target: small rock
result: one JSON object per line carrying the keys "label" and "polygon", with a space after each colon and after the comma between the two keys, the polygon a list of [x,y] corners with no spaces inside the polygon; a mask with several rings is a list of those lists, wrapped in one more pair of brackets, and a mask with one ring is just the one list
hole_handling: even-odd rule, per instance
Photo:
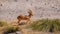
{"label": "small rock", "polygon": [[19,31],[16,31],[16,34],[23,34]]}

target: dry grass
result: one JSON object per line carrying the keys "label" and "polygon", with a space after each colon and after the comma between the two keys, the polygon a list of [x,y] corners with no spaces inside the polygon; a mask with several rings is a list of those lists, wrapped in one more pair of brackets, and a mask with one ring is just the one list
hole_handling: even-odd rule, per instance
{"label": "dry grass", "polygon": [[[24,34],[41,34],[43,32],[38,32],[41,31],[50,31],[51,28],[53,32],[56,31],[60,31],[60,20],[58,19],[43,19],[41,20],[31,21],[30,27],[34,30],[32,30],[28,28],[25,27],[29,25],[24,24],[26,25],[20,25],[19,27],[20,31]],[[10,23],[8,21],[8,24],[5,22],[4,24],[3,22],[2,20],[2,22],[4,25],[5,23],[8,25],[5,26],[0,27],[0,33],[5,32],[3,31],[8,32],[12,32],[13,29],[14,32],[18,30],[18,26],[14,26],[13,24],[15,24],[15,21]],[[49,32],[44,32],[47,33]],[[38,31],[36,31],[37,29]],[[53,29],[53,27],[54,27],[54,28]]]}
{"label": "dry grass", "polygon": [[18,30],[18,26],[14,26],[12,23],[4,21],[5,20],[0,20],[0,34],[4,32],[14,32]]}
{"label": "dry grass", "polygon": [[30,26],[33,30],[44,31],[51,32],[60,31],[60,20],[58,19],[41,19],[43,20],[38,20],[33,22]]}

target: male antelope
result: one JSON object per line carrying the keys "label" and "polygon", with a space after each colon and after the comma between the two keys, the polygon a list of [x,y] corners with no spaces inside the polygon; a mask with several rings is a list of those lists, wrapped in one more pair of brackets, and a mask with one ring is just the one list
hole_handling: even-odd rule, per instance
{"label": "male antelope", "polygon": [[31,16],[33,16],[32,11],[33,10],[30,10],[28,11],[29,15],[24,15],[26,16],[20,15],[17,17],[18,21],[18,23],[22,20],[27,20],[27,24],[30,20]]}

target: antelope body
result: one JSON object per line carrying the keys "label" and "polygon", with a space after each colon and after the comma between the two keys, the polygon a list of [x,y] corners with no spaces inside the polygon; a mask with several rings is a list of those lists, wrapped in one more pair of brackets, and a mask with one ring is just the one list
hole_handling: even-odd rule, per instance
{"label": "antelope body", "polygon": [[30,20],[31,16],[33,16],[32,11],[33,10],[30,10],[28,11],[29,15],[25,15],[24,17],[24,15],[20,15],[17,17],[18,21],[18,23],[22,20],[27,20],[27,24]]}

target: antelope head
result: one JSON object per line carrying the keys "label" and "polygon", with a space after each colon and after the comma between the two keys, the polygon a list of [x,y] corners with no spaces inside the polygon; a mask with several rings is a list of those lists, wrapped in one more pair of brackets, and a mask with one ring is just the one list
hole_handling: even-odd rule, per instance
{"label": "antelope head", "polygon": [[32,10],[29,10],[28,13],[29,13],[29,17],[33,16]]}

